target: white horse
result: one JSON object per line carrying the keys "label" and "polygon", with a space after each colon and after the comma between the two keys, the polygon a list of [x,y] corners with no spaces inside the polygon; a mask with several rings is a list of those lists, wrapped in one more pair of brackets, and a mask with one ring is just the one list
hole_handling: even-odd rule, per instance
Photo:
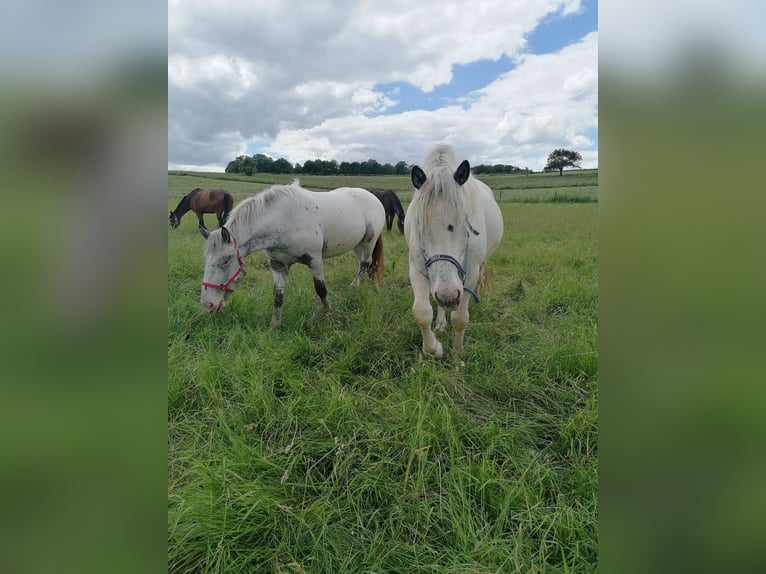
{"label": "white horse", "polygon": [[503,234],[503,221],[501,211],[489,187],[471,175],[469,162],[465,160],[460,163],[451,147],[439,144],[429,155],[425,163],[425,171],[416,165],[412,167],[411,178],[416,191],[406,213],[404,230],[409,249],[409,276],[414,295],[412,310],[415,320],[421,330],[423,352],[438,358],[443,355],[443,348],[431,328],[433,311],[429,298],[429,293],[438,305],[435,329],[440,332],[446,325],[445,309],[451,311],[451,319],[454,329],[453,357],[457,358],[463,348],[464,332],[469,320],[468,306],[470,295],[478,302],[476,290],[483,272],[483,264],[499,245]]}
{"label": "white horse", "polygon": [[385,223],[385,211],[379,200],[363,188],[340,188],[325,192],[315,192],[304,189],[296,178],[290,185],[275,185],[245,200],[232,210],[224,227],[211,232],[200,226],[199,231],[206,239],[204,254],[204,275],[201,292],[201,305],[209,313],[222,311],[227,297],[245,274],[244,256],[263,249],[273,270],[274,298],[271,328],[280,324],[285,287],[290,266],[297,262],[309,266],[314,280],[314,288],[325,309],[330,310],[324,276],[323,260],[353,250],[359,261],[359,268],[352,283],[357,286],[364,271],[377,283],[383,268],[383,239],[381,233]]}

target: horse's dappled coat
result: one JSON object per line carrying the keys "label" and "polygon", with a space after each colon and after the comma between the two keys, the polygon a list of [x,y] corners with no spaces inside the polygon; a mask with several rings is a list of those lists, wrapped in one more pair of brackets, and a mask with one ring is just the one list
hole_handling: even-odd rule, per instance
{"label": "horse's dappled coat", "polygon": [[385,214],[382,204],[364,188],[340,188],[325,192],[316,192],[303,189],[296,179],[292,184],[273,186],[241,202],[231,213],[225,227],[212,232],[199,228],[206,241],[204,255],[205,269],[201,293],[201,303],[207,312],[217,312],[223,309],[226,299],[243,275],[244,256],[263,249],[271,265],[274,285],[274,302],[271,326],[277,326],[281,320],[281,311],[289,268],[297,262],[308,266],[313,276],[315,290],[326,309],[330,308],[324,278],[323,259],[340,255],[353,250],[359,261],[359,269],[353,281],[356,286],[364,272],[377,281],[382,270],[383,260],[382,230],[385,223]]}

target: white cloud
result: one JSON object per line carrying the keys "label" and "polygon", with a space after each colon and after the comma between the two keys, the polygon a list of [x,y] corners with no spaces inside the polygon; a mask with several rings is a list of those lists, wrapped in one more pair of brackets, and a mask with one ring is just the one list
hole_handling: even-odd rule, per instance
{"label": "white cloud", "polygon": [[[578,43],[555,54],[523,57],[518,67],[476,93],[474,101],[465,109],[461,106],[452,106],[433,111],[415,111],[397,115],[372,117],[356,116],[330,119],[317,126],[280,132],[267,150],[277,156],[285,156],[293,162],[303,162],[310,158],[364,160],[371,157],[390,163],[420,161],[430,146],[442,141],[450,142],[473,163],[507,163],[541,170],[550,151],[557,147],[589,147],[594,144],[584,133],[597,127],[597,73],[594,67],[597,49],[597,33],[592,33]],[[597,156],[584,157],[583,167],[597,166]]]}
{"label": "white cloud", "polygon": [[[586,130],[596,127],[597,89],[597,34],[557,53],[540,56],[524,55],[525,38],[547,15],[580,11],[580,0],[486,0],[468,3],[457,0],[404,0],[344,2],[324,0],[301,4],[300,9],[284,1],[234,1],[171,0],[169,4],[169,166],[221,166],[245,150],[248,142],[258,141],[266,153],[298,163],[315,157],[350,161],[374,158],[382,162],[419,161],[431,145],[443,141],[451,142],[474,163],[499,162],[539,168],[553,147],[582,145],[587,141]],[[457,99],[458,104],[436,110],[380,115],[396,105],[399,91],[380,92],[375,85],[393,82],[408,82],[427,92],[452,80],[452,66],[503,55],[513,58],[518,67],[481,90]]]}

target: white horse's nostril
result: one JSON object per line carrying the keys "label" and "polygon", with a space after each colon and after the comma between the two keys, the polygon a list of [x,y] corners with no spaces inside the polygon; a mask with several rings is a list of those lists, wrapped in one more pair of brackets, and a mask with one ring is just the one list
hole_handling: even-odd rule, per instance
{"label": "white horse's nostril", "polygon": [[460,302],[461,296],[460,290],[446,296],[442,293],[434,293],[434,297],[439,305],[447,309],[452,310],[458,307]]}

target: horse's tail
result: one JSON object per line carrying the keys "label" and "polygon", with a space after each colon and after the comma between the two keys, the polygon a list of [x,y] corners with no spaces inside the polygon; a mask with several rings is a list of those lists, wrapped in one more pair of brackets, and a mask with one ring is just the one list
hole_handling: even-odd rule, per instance
{"label": "horse's tail", "polygon": [[225,223],[231,210],[233,206],[233,198],[228,192],[224,192],[222,221]]}
{"label": "horse's tail", "polygon": [[375,244],[372,255],[372,263],[371,261],[373,279],[378,283],[382,275],[384,263],[383,235],[382,230]]}

